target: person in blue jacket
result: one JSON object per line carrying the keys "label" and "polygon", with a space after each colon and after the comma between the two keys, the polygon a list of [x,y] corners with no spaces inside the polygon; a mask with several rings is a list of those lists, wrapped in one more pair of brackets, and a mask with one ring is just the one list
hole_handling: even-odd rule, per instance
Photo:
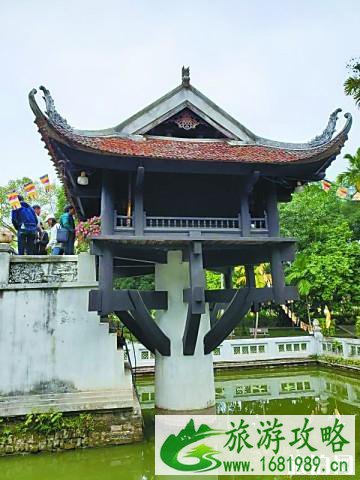
{"label": "person in blue jacket", "polygon": [[22,207],[11,211],[11,216],[12,224],[17,231],[18,247],[18,254],[21,255],[27,254],[28,255],[34,255],[35,243],[38,225],[38,220],[34,210],[29,204],[24,201],[23,197],[19,194],[18,198]]}
{"label": "person in blue jacket", "polygon": [[74,217],[75,211],[73,205],[67,205],[65,208],[63,213],[60,218],[60,227],[67,230],[69,232],[67,241],[62,243],[62,247],[65,255],[74,255],[75,229],[75,224]]}

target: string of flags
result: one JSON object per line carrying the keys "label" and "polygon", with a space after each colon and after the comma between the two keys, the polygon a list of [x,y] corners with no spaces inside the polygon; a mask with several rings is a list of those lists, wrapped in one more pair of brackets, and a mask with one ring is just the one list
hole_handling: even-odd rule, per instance
{"label": "string of flags", "polygon": [[48,174],[46,174],[40,177],[40,181],[43,185],[45,189],[46,192],[49,192],[51,190],[51,186]]}
{"label": "string of flags", "polygon": [[33,182],[26,183],[23,187],[26,194],[29,199],[33,199],[37,198],[36,186],[35,185]]}
{"label": "string of flags", "polygon": [[21,204],[19,200],[18,195],[16,192],[12,192],[14,193],[7,194],[8,200],[13,210],[14,208],[15,210],[21,208]]}
{"label": "string of flags", "polygon": [[[32,200],[37,198],[38,194],[35,183],[31,181],[22,186],[28,200]],[[13,209],[17,209],[21,208],[21,204],[19,198],[19,193],[15,191],[7,194],[8,201],[12,208]],[[39,178],[42,185],[43,185],[46,192],[50,192],[52,186],[48,174],[43,175]]]}

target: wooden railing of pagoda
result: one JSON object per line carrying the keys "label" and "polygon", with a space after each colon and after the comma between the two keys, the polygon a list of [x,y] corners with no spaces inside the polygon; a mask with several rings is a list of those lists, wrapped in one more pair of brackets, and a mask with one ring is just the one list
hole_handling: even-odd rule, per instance
{"label": "wooden railing of pagoda", "polygon": [[[179,217],[157,216],[148,216],[144,213],[144,230],[149,232],[172,231],[182,231],[197,230],[213,232],[237,232],[241,231],[241,220],[240,216],[236,217]],[[134,222],[132,216],[120,215],[116,214],[115,231],[130,231],[134,230]],[[256,233],[267,233],[268,229],[267,218],[266,217],[251,217],[251,227],[250,231]]]}

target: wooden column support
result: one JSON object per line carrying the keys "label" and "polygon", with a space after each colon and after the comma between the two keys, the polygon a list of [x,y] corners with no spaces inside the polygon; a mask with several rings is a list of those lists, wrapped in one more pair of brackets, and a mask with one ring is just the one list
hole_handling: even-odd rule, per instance
{"label": "wooden column support", "polygon": [[251,217],[249,207],[249,196],[247,193],[243,193],[241,197],[240,213],[241,225],[241,232],[243,237],[248,237],[250,236],[251,226]]}
{"label": "wooden column support", "polygon": [[[111,250],[107,249],[104,249],[99,257],[99,288],[102,292],[101,301],[101,315],[107,315],[112,312],[111,308],[113,288],[113,256]],[[113,190],[112,185],[111,172],[103,169],[102,178],[101,201],[101,233],[104,235],[112,235],[114,231],[114,223],[115,219],[114,214]]]}
{"label": "wooden column support", "polygon": [[138,166],[136,174],[134,194],[134,228],[136,236],[143,236],[144,232],[144,208],[143,201],[144,179],[144,175],[145,171],[143,166]]}
{"label": "wooden column support", "polygon": [[285,279],[283,266],[279,249],[273,249],[271,256],[271,265],[272,285],[274,293],[274,301],[279,304],[284,304],[286,300],[285,297]]}
{"label": "wooden column support", "polygon": [[114,224],[115,218],[113,192],[111,173],[107,170],[103,170],[102,177],[101,202],[101,231],[102,235],[112,235],[114,232]]}
{"label": "wooden column support", "polygon": [[183,351],[184,355],[193,355],[195,350],[198,334],[201,316],[201,314],[205,313],[205,279],[203,263],[202,249],[202,245],[200,241],[193,241],[190,246],[188,253],[189,269],[190,277],[189,304],[187,317],[183,337]]}
{"label": "wooden column support", "polygon": [[280,233],[279,222],[279,216],[277,202],[277,192],[275,183],[270,183],[268,187],[267,198],[267,202],[266,206],[268,227],[269,237],[279,237]]}
{"label": "wooden column support", "polygon": [[112,312],[112,306],[113,284],[113,258],[111,250],[104,250],[99,258],[99,289],[101,292],[101,307],[100,311],[101,315],[107,315]]}
{"label": "wooden column support", "polygon": [[249,196],[252,191],[254,186],[258,180],[261,172],[255,171],[250,175],[246,176],[245,183],[242,193],[240,201],[240,216],[242,236],[246,237],[250,236],[251,230],[251,219],[249,201]]}

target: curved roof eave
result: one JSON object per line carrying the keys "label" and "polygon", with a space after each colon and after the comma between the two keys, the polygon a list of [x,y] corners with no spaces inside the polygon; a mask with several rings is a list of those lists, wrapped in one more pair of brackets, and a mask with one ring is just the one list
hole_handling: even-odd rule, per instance
{"label": "curved roof eave", "polygon": [[[49,91],[44,87],[40,85],[39,89],[43,91],[46,108],[45,113],[41,110],[36,101],[36,89],[31,90],[29,94],[29,100],[30,106],[36,118],[40,120],[45,120],[62,133],[72,135],[77,135],[81,137],[106,137],[131,138],[133,135],[122,135],[118,130],[121,126],[140,115],[147,109],[152,106],[156,106],[162,99],[160,99],[136,114],[132,117],[116,127],[107,129],[90,131],[74,129],[68,123],[57,111],[55,107],[54,101]],[[248,130],[235,120],[229,115],[218,107],[194,87],[190,86],[189,88],[199,96],[203,97],[212,107],[218,109],[222,115],[237,123],[239,128],[243,129],[247,136],[252,139],[248,142],[241,140],[228,140],[229,145],[253,145],[290,150],[307,150],[323,146],[330,142],[335,132],[338,115],[341,109],[337,108],[330,116],[328,123],[326,127],[321,134],[308,142],[302,143],[281,142],[272,140],[257,136]],[[350,130],[352,119],[350,113],[346,113],[345,117],[347,121],[343,130],[347,129],[346,133]],[[170,96],[184,88],[181,84],[162,98]]]}

